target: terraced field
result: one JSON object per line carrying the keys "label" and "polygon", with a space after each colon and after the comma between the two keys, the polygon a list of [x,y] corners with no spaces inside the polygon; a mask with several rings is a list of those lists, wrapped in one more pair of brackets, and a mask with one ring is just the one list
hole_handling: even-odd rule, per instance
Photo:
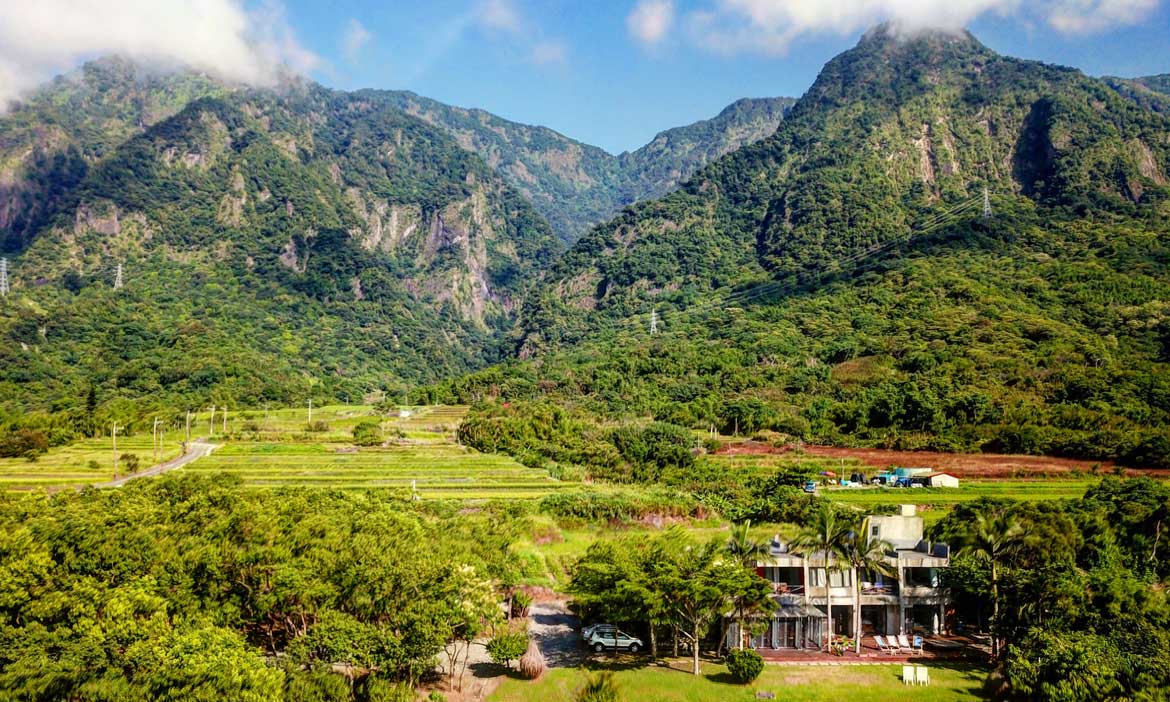
{"label": "terraced field", "polygon": [[347,445],[322,443],[312,444],[230,443],[209,456],[183,468],[183,472],[212,474],[219,473],[237,475],[250,485],[267,487],[293,485],[351,489],[377,489],[396,490],[408,494],[413,490],[421,499],[444,498],[534,498],[577,484],[552,480],[544,470],[528,468],[505,456],[478,453],[452,443],[438,441],[386,448],[364,448],[353,454]]}
{"label": "terraced field", "polygon": [[[23,490],[44,487],[62,487],[79,486],[110,481],[114,476],[114,452],[110,436],[96,439],[85,439],[66,446],[52,448],[33,463],[21,458],[0,458],[0,490]],[[119,436],[117,442],[117,454],[131,453],[138,456],[140,470],[153,465],[152,435],[147,433],[131,436]],[[181,433],[173,430],[163,435],[163,447],[160,452],[160,462],[179,456]],[[127,468],[125,462],[120,460],[119,475],[127,475]]]}

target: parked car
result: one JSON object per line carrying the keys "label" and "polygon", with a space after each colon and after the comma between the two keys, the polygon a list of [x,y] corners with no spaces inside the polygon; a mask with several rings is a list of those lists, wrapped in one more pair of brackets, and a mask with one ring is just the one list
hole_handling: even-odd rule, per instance
{"label": "parked car", "polygon": [[595,633],[604,633],[609,636],[617,629],[615,625],[607,623],[595,623],[582,628],[581,635],[582,640],[588,642]]}
{"label": "parked car", "polygon": [[593,631],[586,644],[595,651],[599,653],[609,649],[616,650],[623,649],[636,654],[643,646],[643,641],[617,629],[607,632]]}

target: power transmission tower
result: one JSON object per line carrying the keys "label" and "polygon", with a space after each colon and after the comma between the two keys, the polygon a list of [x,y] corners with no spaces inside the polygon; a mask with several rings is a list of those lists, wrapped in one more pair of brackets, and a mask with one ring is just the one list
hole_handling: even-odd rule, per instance
{"label": "power transmission tower", "polygon": [[652,310],[650,321],[650,334],[654,336],[657,332],[658,322],[658,318],[656,310]]}
{"label": "power transmission tower", "polygon": [[983,191],[983,199],[982,218],[985,220],[989,220],[992,215],[992,210],[989,195],[989,190],[985,187]]}
{"label": "power transmission tower", "polygon": [[117,290],[121,289],[123,286],[123,267],[121,263],[117,265],[114,285],[114,289]]}
{"label": "power transmission tower", "polygon": [[0,258],[0,296],[6,297],[9,292],[8,267],[8,258]]}

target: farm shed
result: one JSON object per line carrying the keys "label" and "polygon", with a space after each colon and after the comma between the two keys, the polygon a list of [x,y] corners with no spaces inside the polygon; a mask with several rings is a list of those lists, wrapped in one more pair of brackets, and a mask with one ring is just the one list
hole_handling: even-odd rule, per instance
{"label": "farm shed", "polygon": [[949,473],[943,472],[936,472],[927,476],[929,487],[955,488],[959,488],[959,478]]}

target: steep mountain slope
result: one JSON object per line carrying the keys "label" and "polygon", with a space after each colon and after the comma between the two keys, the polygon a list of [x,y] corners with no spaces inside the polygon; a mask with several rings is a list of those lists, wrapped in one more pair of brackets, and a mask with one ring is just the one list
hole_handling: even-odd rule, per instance
{"label": "steep mountain slope", "polygon": [[633,152],[624,153],[619,157],[627,182],[627,192],[632,196],[631,201],[659,197],[687,179],[704,165],[745,145],[753,143],[773,134],[783,119],[786,112],[796,101],[791,98],[744,98],[733,103],[720,112],[716,117],[661,132],[649,143]]}
{"label": "steep mountain slope", "polygon": [[592,226],[608,219],[623,206],[639,200],[661,196],[711,160],[772,134],[793,100],[786,98],[744,99],[730,105],[712,119],[664,131],[642,148],[616,156],[569,138],[547,128],[516,123],[480,110],[455,107],[404,91],[362,91],[386,99],[411,114],[450,132],[464,148],[477,152],[523,194],[550,223],[563,241],[574,242]]}
{"label": "steep mountain slope", "polygon": [[0,118],[0,251],[12,252],[24,247],[67,192],[83,178],[90,165],[145,128],[174,114],[193,99],[227,93],[229,88],[201,74],[187,72],[159,75],[146,72],[129,62],[115,57],[88,62],[74,74],[63,76],[44,86],[14,111]]}
{"label": "steep mountain slope", "polygon": [[[559,247],[546,222],[477,156],[459,147],[450,136],[377,99],[329,91],[314,85],[291,84],[278,93],[239,89],[196,100],[87,164],[79,181],[62,191],[25,251],[15,261],[14,292],[2,306],[3,386],[9,408],[77,403],[92,382],[105,394],[169,401],[212,394],[236,402],[301,397],[316,383],[331,396],[466,371],[494,358],[493,333],[509,325],[518,300],[541,264],[556,256]],[[113,290],[113,268],[123,263],[125,287]]]}
{"label": "steep mountain slope", "polygon": [[[716,161],[665,198],[633,206],[574,245],[526,302],[518,351],[535,358],[440,387],[437,397],[543,397],[608,417],[664,419],[689,426],[747,430],[775,429],[816,441],[975,450],[980,447],[1170,463],[1170,339],[1166,304],[1170,291],[1167,214],[1170,210],[1170,121],[1078,71],[998,56],[969,35],[929,34],[907,37],[883,26],[831,61],[773,136]],[[980,217],[983,188],[989,191],[993,217]]]}

